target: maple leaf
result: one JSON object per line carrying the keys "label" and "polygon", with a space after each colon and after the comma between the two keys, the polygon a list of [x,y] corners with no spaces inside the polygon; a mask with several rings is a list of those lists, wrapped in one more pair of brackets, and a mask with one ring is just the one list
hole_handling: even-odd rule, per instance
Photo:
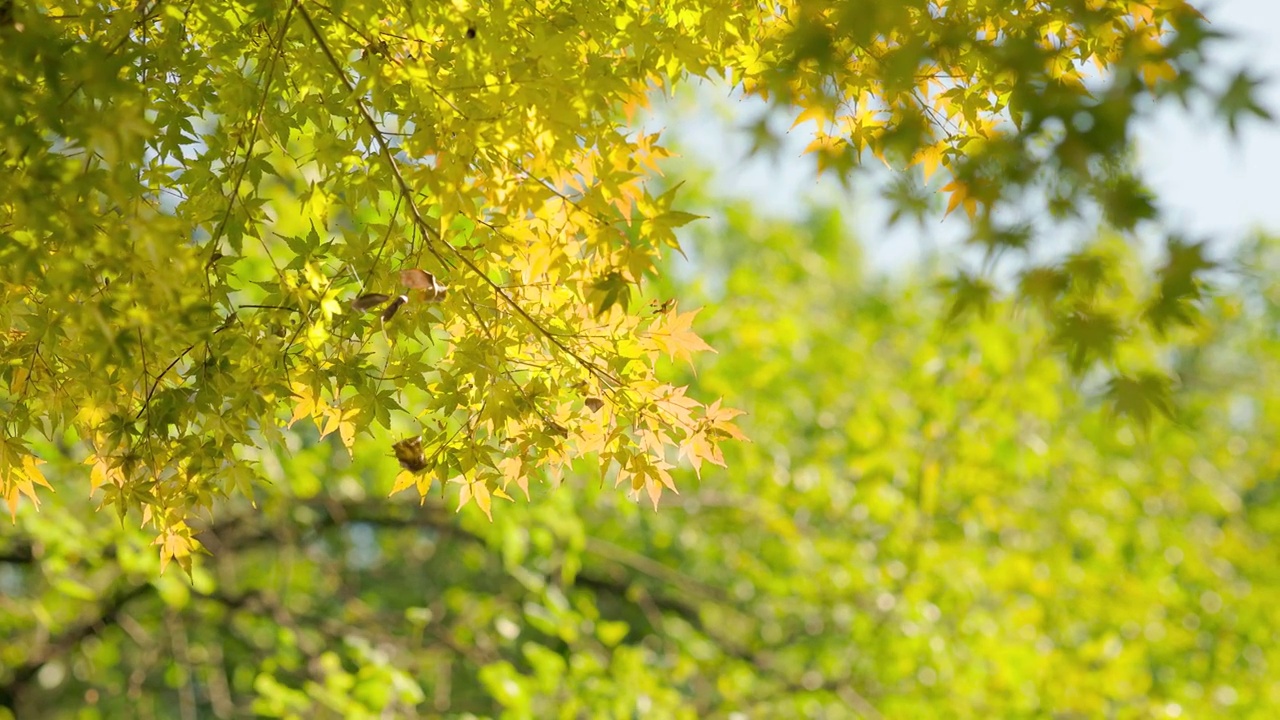
{"label": "maple leaf", "polygon": [[320,438],[325,437],[336,430],[343,445],[350,454],[353,450],[357,426],[355,419],[359,412],[359,408],[349,408],[345,409],[340,407],[325,406],[321,411],[326,421],[320,432]]}
{"label": "maple leaf", "polygon": [[927,183],[934,173],[942,166],[943,156],[942,152],[943,147],[939,145],[931,145],[919,150],[911,159],[912,165],[921,165],[923,180]]}
{"label": "maple leaf", "polygon": [[709,439],[707,433],[704,431],[695,433],[687,438],[680,446],[679,455],[682,459],[688,458],[695,471],[696,476],[700,478],[701,467],[704,460],[723,467],[724,463],[722,452],[716,443]]}
{"label": "maple leaf", "polygon": [[291,426],[304,417],[314,417],[316,414],[317,398],[315,390],[309,385],[301,383],[294,383],[290,385],[293,395],[297,399],[288,425]]}
{"label": "maple leaf", "polygon": [[408,470],[401,470],[394,480],[392,489],[388,495],[394,495],[416,485],[420,477],[419,474]]}
{"label": "maple leaf", "polygon": [[498,467],[503,477],[503,490],[513,480],[524,494],[526,500],[530,499],[528,481],[528,474],[520,457],[509,457],[504,458],[498,463]]}
{"label": "maple leaf", "polygon": [[790,129],[794,130],[798,126],[810,120],[814,121],[815,126],[818,130],[822,130],[826,125],[830,117],[829,111],[824,107],[820,105],[815,105],[807,108],[798,114]]}
{"label": "maple leaf", "polygon": [[30,454],[21,454],[21,458],[15,463],[15,457],[21,450],[12,450],[9,444],[0,442],[0,489],[11,514],[11,520],[16,521],[17,509],[21,496],[26,496],[38,510],[39,498],[35,489],[37,485],[52,490],[39,467],[44,461]]}
{"label": "maple leaf", "polygon": [[473,483],[473,493],[478,507],[483,511],[490,522],[493,520],[491,508],[491,495],[486,482],[482,480]]}
{"label": "maple leaf", "polygon": [[692,330],[692,323],[701,309],[697,309],[684,313],[672,312],[659,316],[654,325],[646,334],[659,349],[674,360],[686,359],[692,366],[692,356],[694,352],[715,351]]}
{"label": "maple leaf", "polygon": [[1241,70],[1235,74],[1219,98],[1217,111],[1224,117],[1232,134],[1237,134],[1241,116],[1252,115],[1264,120],[1272,120],[1272,113],[1257,102],[1257,91],[1263,84],[1263,80],[1253,76],[1247,71]]}
{"label": "maple leaf", "polygon": [[1114,414],[1132,417],[1144,426],[1149,424],[1156,412],[1168,418],[1174,418],[1174,406],[1172,392],[1172,380],[1166,375],[1150,371],[1132,375],[1117,375],[1110,380],[1107,387],[1107,396]]}
{"label": "maple leaf", "polygon": [[722,407],[722,399],[717,399],[705,408],[704,420],[713,439],[718,440],[727,438],[742,441],[750,441],[733,422],[734,418],[738,417],[744,414],[743,410],[727,407]]}
{"label": "maple leaf", "polygon": [[164,573],[170,561],[177,561],[180,567],[190,576],[192,572],[192,554],[200,548],[198,541],[192,537],[191,529],[185,522],[178,520],[164,527],[158,537],[153,541],[153,545],[160,547],[160,572]]}
{"label": "maple leaf", "polygon": [[971,194],[971,190],[967,184],[958,179],[954,179],[949,183],[943,186],[940,191],[946,193],[950,193],[950,198],[944,216],[948,216],[958,207],[963,206],[971,221],[976,215],[977,209],[977,200]]}

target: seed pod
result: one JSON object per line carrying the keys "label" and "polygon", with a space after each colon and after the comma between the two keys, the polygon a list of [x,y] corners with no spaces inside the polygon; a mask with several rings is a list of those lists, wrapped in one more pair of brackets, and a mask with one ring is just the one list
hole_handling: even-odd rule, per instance
{"label": "seed pod", "polygon": [[388,322],[393,318],[400,307],[408,301],[408,295],[400,295],[391,302],[383,312],[381,318],[384,323]]}
{"label": "seed pod", "polygon": [[388,295],[376,293],[370,293],[358,297],[351,303],[353,308],[358,311],[368,311],[386,302],[391,299]]}

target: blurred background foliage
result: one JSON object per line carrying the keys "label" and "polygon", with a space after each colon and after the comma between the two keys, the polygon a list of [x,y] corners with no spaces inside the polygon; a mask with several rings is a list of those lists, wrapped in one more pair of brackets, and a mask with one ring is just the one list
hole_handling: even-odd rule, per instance
{"label": "blurred background foliage", "polygon": [[[0,535],[0,717],[99,718],[667,717],[1270,718],[1280,709],[1277,539],[1280,535],[1280,245],[1261,237],[1223,263],[1222,294],[1204,293],[1197,317],[1169,343],[1131,343],[1125,351],[1172,368],[1179,385],[1147,423],[1125,411],[1126,394],[1102,373],[1076,374],[1046,315],[994,298],[977,312],[956,312],[945,255],[893,277],[868,271],[839,207],[814,207],[801,222],[762,219],[748,203],[731,203],[686,186],[692,204],[715,205],[715,219],[692,224],[684,243],[690,259],[670,265],[650,294],[706,307],[696,327],[719,353],[682,372],[696,393],[748,411],[740,423],[753,442],[731,444],[727,470],[705,466],[700,480],[686,468],[659,511],[629,502],[591,469],[538,502],[496,504],[492,524],[474,507],[454,515],[452,500],[387,497],[398,468],[383,446],[361,443],[354,458],[303,421],[286,432],[287,450],[257,457],[270,484],[222,503],[198,530],[211,555],[198,558],[191,579],[173,569],[161,576],[152,531],[111,523],[68,481]],[[1093,270],[1089,291],[1123,306],[1156,274],[1127,244],[1103,237],[1080,254]],[[84,473],[70,445],[41,447],[51,479]]]}

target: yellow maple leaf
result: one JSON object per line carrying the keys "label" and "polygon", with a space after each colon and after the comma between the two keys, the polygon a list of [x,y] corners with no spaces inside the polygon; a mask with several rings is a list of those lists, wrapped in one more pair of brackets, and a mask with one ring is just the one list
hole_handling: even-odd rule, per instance
{"label": "yellow maple leaf", "polygon": [[653,466],[653,470],[657,478],[665,488],[679,495],[678,490],[671,475],[670,476],[669,470],[672,466],[663,460]]}
{"label": "yellow maple leaf", "polygon": [[165,571],[170,560],[176,560],[181,568],[190,575],[191,569],[191,556],[197,545],[196,541],[191,537],[191,530],[184,522],[178,521],[174,524],[165,528],[159,536],[152,543],[160,547],[161,573]]}
{"label": "yellow maple leaf", "polygon": [[648,477],[645,481],[645,488],[656,512],[659,502],[663,489],[661,484],[656,480]]}
{"label": "yellow maple leaf", "polygon": [[344,409],[340,407],[327,406],[321,410],[326,419],[325,425],[320,432],[320,437],[323,438],[336,430],[344,447],[348,450],[348,454],[352,453],[357,429],[354,420],[359,412],[359,408],[350,408]]}
{"label": "yellow maple leaf", "polygon": [[26,496],[32,503],[34,507],[39,508],[39,500],[35,487],[39,485],[52,490],[52,486],[47,481],[38,467],[45,462],[32,455],[23,455],[16,466],[9,457],[13,453],[6,447],[0,450],[3,455],[0,459],[0,488],[11,515],[11,521],[16,522],[17,508],[22,496]]}
{"label": "yellow maple leaf", "polygon": [[748,441],[748,439],[732,421],[737,417],[744,414],[744,411],[733,408],[721,407],[722,400],[718,399],[706,407],[705,419],[708,424],[708,428],[713,437],[723,437],[741,441]]}
{"label": "yellow maple leaf", "polygon": [[18,367],[14,370],[10,384],[10,393],[16,397],[24,393],[30,374],[26,367]]}
{"label": "yellow maple leaf", "polygon": [[434,474],[419,474],[415,476],[417,477],[416,484],[417,490],[421,498],[425,498],[430,491],[434,481]]}
{"label": "yellow maple leaf", "polygon": [[941,167],[943,145],[938,144],[925,147],[919,150],[913,157],[911,163],[920,165],[922,170],[923,179],[927,183],[931,177]]}
{"label": "yellow maple leaf", "polygon": [[471,484],[471,491],[477,505],[486,515],[490,522],[492,522],[491,503],[491,495],[486,483],[483,481],[477,481]]}
{"label": "yellow maple leaf", "polygon": [[394,495],[416,484],[418,478],[417,474],[403,469],[396,477],[389,495]]}
{"label": "yellow maple leaf", "polygon": [[684,359],[692,363],[693,352],[715,351],[692,330],[692,324],[700,309],[684,313],[671,312],[663,316],[647,334],[656,346],[675,360]]}
{"label": "yellow maple leaf", "polygon": [[1163,61],[1159,62],[1147,62],[1142,65],[1139,72],[1143,83],[1149,88],[1153,89],[1163,81],[1170,81],[1177,77],[1177,70],[1170,61]]}
{"label": "yellow maple leaf", "polygon": [[76,419],[91,428],[93,428],[103,423],[109,414],[109,409],[99,404],[92,398],[89,397],[83,399],[78,408],[76,415]]}
{"label": "yellow maple leaf", "polygon": [[291,384],[290,388],[297,400],[290,420],[288,424],[290,427],[299,420],[305,417],[313,417],[316,412],[316,396],[314,390],[308,385],[296,382]]}
{"label": "yellow maple leaf", "polygon": [[959,180],[954,180],[941,188],[941,192],[950,192],[950,199],[944,217],[950,215],[957,207],[962,205],[971,220],[975,217],[977,210],[977,200],[971,196],[969,187]]}
{"label": "yellow maple leaf", "polygon": [[90,496],[92,496],[100,487],[108,482],[120,484],[119,470],[111,468],[103,459],[96,455],[91,455],[83,462],[91,466],[90,487]]}
{"label": "yellow maple leaf", "polygon": [[37,466],[45,464],[44,460],[38,458],[33,455],[25,455],[22,460],[22,472],[28,480],[51,490],[53,490],[52,486],[48,483],[43,474]]}
{"label": "yellow maple leaf", "polygon": [[829,170],[835,171],[839,176],[843,176],[857,164],[857,158],[848,139],[841,137],[827,135],[820,132],[803,151],[804,154],[815,154],[818,173],[821,174]]}
{"label": "yellow maple leaf", "polygon": [[1145,3],[1136,2],[1130,4],[1130,14],[1136,20],[1148,25],[1154,24],[1154,13],[1152,7]]}
{"label": "yellow maple leaf", "polygon": [[460,489],[459,496],[459,503],[456,511],[459,512],[473,499],[473,489],[471,483],[463,483]]}
{"label": "yellow maple leaf", "polygon": [[828,117],[826,109],[820,106],[811,106],[800,112],[790,128],[794,129],[798,126],[809,120],[813,120],[816,127],[820,130],[826,125]]}
{"label": "yellow maple leaf", "polygon": [[525,495],[527,501],[530,499],[527,474],[524,470],[522,458],[517,457],[506,457],[498,463],[498,469],[503,473],[503,490],[513,480]]}
{"label": "yellow maple leaf", "polygon": [[695,471],[696,475],[700,478],[701,467],[704,460],[723,467],[725,464],[720,450],[717,445],[708,438],[705,432],[698,432],[686,439],[680,446],[679,454],[681,458],[688,458]]}

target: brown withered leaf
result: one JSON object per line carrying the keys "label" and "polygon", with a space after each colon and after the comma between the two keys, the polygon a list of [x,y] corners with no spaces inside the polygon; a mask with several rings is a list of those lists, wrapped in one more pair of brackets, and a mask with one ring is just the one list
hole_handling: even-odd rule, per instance
{"label": "brown withered leaf", "polygon": [[372,293],[362,295],[353,300],[351,304],[354,309],[358,311],[368,311],[386,302],[391,299],[388,295],[376,293]]}
{"label": "brown withered leaf", "polygon": [[408,301],[408,295],[400,295],[391,302],[383,312],[381,318],[384,323],[389,321],[393,318],[400,307]]}
{"label": "brown withered leaf", "polygon": [[655,315],[667,313],[669,311],[674,307],[676,302],[674,298],[663,301],[655,300],[651,301],[650,306]]}
{"label": "brown withered leaf", "polygon": [[447,293],[447,287],[443,285],[437,284],[432,288],[423,290],[422,293],[423,299],[427,302],[438,302],[444,299]]}
{"label": "brown withered leaf", "polygon": [[400,270],[400,275],[401,283],[406,287],[414,289],[434,289],[437,283],[434,277],[431,273],[418,269]]}
{"label": "brown withered leaf", "polygon": [[422,300],[426,302],[437,302],[443,300],[447,293],[447,286],[440,284],[433,274],[419,269],[402,270],[400,274],[402,284],[408,288],[420,290]]}
{"label": "brown withered leaf", "polygon": [[592,396],[584,399],[585,406],[593,412],[597,412],[604,406],[604,402],[601,398]]}
{"label": "brown withered leaf", "polygon": [[426,469],[427,463],[419,437],[412,437],[393,444],[392,448],[401,467],[411,472],[418,473]]}

